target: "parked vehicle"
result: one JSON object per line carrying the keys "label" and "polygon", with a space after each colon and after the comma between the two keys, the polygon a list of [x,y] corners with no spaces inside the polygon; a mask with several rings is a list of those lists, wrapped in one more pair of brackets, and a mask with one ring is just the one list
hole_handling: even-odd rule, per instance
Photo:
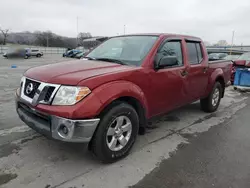
{"label": "parked vehicle", "polygon": [[212,60],[210,61],[214,60],[218,60],[223,59],[227,56],[229,55],[225,53],[212,53],[210,54],[209,55],[209,60]]}
{"label": "parked vehicle", "polygon": [[85,52],[81,52],[77,54],[76,54],[74,58],[79,59],[81,59],[83,57],[85,57],[83,56],[87,53]]}
{"label": "parked vehicle", "polygon": [[70,50],[64,53],[63,56],[64,57],[71,57],[72,58],[76,56],[77,54],[82,52],[82,51],[74,49],[72,50]]}
{"label": "parked vehicle", "polygon": [[40,57],[43,56],[43,52],[42,52],[38,50],[34,49],[30,50],[29,48],[30,54],[30,56]]}
{"label": "parked vehicle", "polygon": [[23,58],[28,59],[30,56],[29,50],[21,48],[19,48],[15,49],[17,48],[12,49],[12,48],[8,50],[8,52],[3,54],[3,57],[8,58]]}
{"label": "parked vehicle", "polygon": [[226,85],[230,82],[232,62],[224,60],[209,62],[205,46],[200,38],[180,35],[158,34],[144,34],[142,35],[131,35],[115,37],[109,39],[94,49],[86,56],[87,61],[77,60],[32,68],[26,71],[22,78],[20,87],[16,93],[16,109],[22,121],[38,132],[57,140],[68,142],[80,142],[89,143],[89,148],[102,162],[113,162],[127,155],[135,142],[138,132],[141,134],[145,133],[147,120],[157,115],[163,114],[187,104],[200,100],[202,110],[206,112],[212,112],[216,111],[224,94]]}
{"label": "parked vehicle", "polygon": [[227,60],[233,60],[231,61],[236,60],[240,57],[240,56],[241,55],[228,55],[222,59]]}
{"label": "parked vehicle", "polygon": [[231,77],[231,82],[234,83],[234,80],[237,67],[238,68],[244,68],[248,67],[249,69],[250,65],[250,52],[242,54],[239,58],[233,61],[233,65]]}
{"label": "parked vehicle", "polygon": [[84,58],[84,57],[88,52],[89,54],[89,50],[84,50],[84,51],[76,54],[74,58],[79,59]]}

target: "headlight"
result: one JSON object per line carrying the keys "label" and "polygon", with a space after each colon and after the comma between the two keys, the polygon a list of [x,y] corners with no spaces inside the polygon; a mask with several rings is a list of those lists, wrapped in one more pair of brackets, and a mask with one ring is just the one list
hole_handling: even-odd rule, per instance
{"label": "headlight", "polygon": [[81,87],[65,86],[61,86],[57,92],[54,98],[52,105],[73,105],[80,101],[81,100],[89,94],[91,93],[90,89],[87,87]]}
{"label": "headlight", "polygon": [[20,87],[18,89],[18,93],[20,96],[23,88],[23,87],[25,79],[25,77],[23,76],[20,81]]}

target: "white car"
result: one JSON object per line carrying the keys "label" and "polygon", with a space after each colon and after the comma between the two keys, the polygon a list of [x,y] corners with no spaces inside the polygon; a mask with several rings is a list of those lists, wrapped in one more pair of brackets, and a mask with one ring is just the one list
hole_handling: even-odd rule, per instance
{"label": "white car", "polygon": [[34,56],[39,57],[43,56],[43,52],[42,52],[38,50],[32,49],[33,50],[29,50],[29,52],[30,56]]}

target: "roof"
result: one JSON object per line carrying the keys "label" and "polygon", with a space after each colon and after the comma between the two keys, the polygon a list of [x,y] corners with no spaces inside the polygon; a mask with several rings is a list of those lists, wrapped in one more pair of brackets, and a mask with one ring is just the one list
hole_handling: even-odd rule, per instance
{"label": "roof", "polygon": [[201,40],[199,37],[197,37],[186,35],[177,34],[167,33],[136,33],[134,34],[120,35],[121,36],[133,36],[137,35],[142,36],[160,36],[158,37],[163,36],[174,37],[189,38]]}

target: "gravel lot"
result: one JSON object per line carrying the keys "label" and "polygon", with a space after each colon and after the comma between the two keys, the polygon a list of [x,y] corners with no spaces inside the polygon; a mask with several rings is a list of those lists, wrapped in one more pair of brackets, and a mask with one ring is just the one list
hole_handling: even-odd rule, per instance
{"label": "gravel lot", "polygon": [[[159,162],[169,157],[172,152],[177,150],[178,145],[182,143],[188,143],[187,139],[184,135],[191,134],[195,134],[209,130],[211,126],[216,126],[231,118],[237,111],[245,107],[247,96],[234,91],[230,88],[227,88],[226,96],[222,101],[218,112],[211,114],[207,114],[199,110],[199,103],[195,103],[179,109],[167,115],[156,118],[149,123],[150,128],[145,136],[139,136],[131,154],[126,158],[116,163],[109,165],[104,165],[95,160],[82,144],[67,144],[53,141],[45,138],[31,130],[23,123],[19,119],[15,111],[14,100],[14,93],[19,84],[22,75],[24,71],[31,67],[68,60],[58,55],[46,55],[41,58],[32,58],[27,60],[21,59],[4,59],[0,56],[0,187],[7,188],[40,188],[63,187],[67,188],[74,187],[78,188],[83,187],[88,187],[93,188],[97,187],[112,188],[131,186],[135,184],[156,167]],[[15,64],[18,68],[10,68]]]}

